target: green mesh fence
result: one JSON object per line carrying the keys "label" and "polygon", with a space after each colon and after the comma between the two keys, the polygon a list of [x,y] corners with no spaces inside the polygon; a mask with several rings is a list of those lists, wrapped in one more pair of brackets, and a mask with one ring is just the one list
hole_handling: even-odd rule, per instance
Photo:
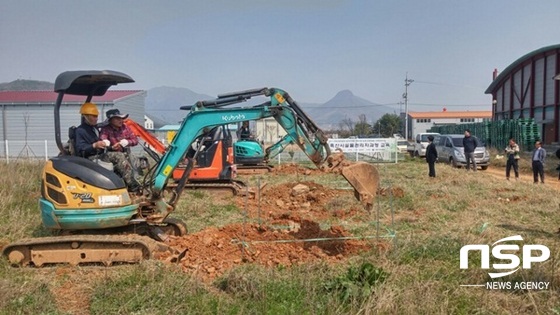
{"label": "green mesh fence", "polygon": [[533,118],[527,119],[517,119],[497,121],[486,121],[478,123],[458,124],[441,125],[432,127],[428,132],[437,132],[441,134],[462,134],[467,129],[471,130],[471,134],[476,136],[485,142],[488,147],[500,149],[506,146],[510,138],[514,138],[519,145],[521,150],[525,151],[529,151],[533,149],[535,141],[541,139],[539,129],[537,123],[536,125]]}

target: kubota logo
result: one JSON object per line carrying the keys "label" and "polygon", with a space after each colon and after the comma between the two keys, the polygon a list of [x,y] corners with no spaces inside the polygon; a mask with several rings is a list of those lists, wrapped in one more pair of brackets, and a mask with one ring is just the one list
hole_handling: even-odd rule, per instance
{"label": "kubota logo", "polygon": [[[521,261],[519,256],[512,252],[519,252],[519,245],[513,244],[500,244],[510,241],[523,241],[523,239],[519,234],[501,239],[493,243],[491,252],[489,245],[476,244],[463,246],[460,251],[460,269],[468,269],[469,258],[468,260],[469,251],[480,251],[481,257],[481,263],[480,267],[483,269],[490,269],[490,251],[493,257],[502,261],[509,261],[509,263],[496,263],[492,264],[493,269],[498,270],[509,270],[502,272],[488,272],[489,276],[494,279],[512,274],[521,268],[524,269],[531,269],[532,264],[546,261],[550,256],[550,252],[549,248],[543,245],[534,244],[522,246],[521,257]],[[522,259],[522,266],[520,266]]]}
{"label": "kubota logo", "polygon": [[229,114],[231,115],[226,115],[222,116],[222,120],[225,121],[241,120],[245,120],[245,115],[243,114],[239,114],[233,115],[235,114]]}

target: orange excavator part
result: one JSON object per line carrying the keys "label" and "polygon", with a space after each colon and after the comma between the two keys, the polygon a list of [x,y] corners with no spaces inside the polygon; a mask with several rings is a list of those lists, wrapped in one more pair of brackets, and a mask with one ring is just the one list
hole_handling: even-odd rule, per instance
{"label": "orange excavator part", "polygon": [[[210,180],[216,180],[220,179],[220,175],[224,169],[223,160],[223,146],[221,140],[216,146],[216,150],[212,158],[210,165],[203,167],[199,167],[195,164],[189,176],[189,181]],[[179,167],[174,169],[173,174],[173,178],[178,181],[182,176],[185,170],[184,168]]]}
{"label": "orange excavator part", "polygon": [[[216,180],[220,179],[220,174],[223,170],[224,166],[222,160],[224,156],[223,147],[221,142],[216,147],[216,151],[210,165],[205,167],[194,167],[189,177],[189,180]],[[124,122],[132,131],[137,136],[145,141],[151,149],[160,154],[165,153],[166,148],[155,136],[133,120],[126,118]],[[225,158],[225,162],[230,165],[233,164],[233,150],[231,146],[228,146]],[[182,176],[185,170],[184,167],[177,167],[173,172],[173,178],[178,181]]]}
{"label": "orange excavator part", "polygon": [[127,118],[124,122],[132,131],[136,135],[141,138],[155,151],[160,154],[164,153],[166,149],[164,145],[152,134],[139,124],[132,120]]}

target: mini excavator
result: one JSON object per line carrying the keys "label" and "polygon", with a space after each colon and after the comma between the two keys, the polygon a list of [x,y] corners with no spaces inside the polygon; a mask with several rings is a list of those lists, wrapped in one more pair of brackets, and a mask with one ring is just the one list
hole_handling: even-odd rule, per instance
{"label": "mini excavator", "polygon": [[[225,126],[217,126],[208,130],[196,139],[193,146],[187,150],[185,158],[193,160],[193,166],[187,181],[183,188],[195,190],[201,189],[221,193],[230,193],[233,195],[243,195],[247,188],[244,182],[236,179],[236,166],[233,161],[232,142],[231,132]],[[151,158],[158,163],[166,151],[165,145],[151,133],[134,121],[128,118],[123,121],[133,132],[137,136],[146,143],[141,145]],[[172,175],[173,181],[167,184],[168,189],[175,188],[177,182],[181,179],[186,168],[187,163],[180,163],[173,171]],[[196,161],[192,159],[197,151],[195,147],[200,151],[197,156]]]}
{"label": "mini excavator", "polygon": [[238,174],[264,174],[270,172],[273,168],[268,163],[272,157],[267,157],[265,154],[266,151],[260,142],[253,138],[247,139],[239,139],[233,144],[234,162],[236,165]]}
{"label": "mini excavator", "polygon": [[[129,194],[125,183],[119,176],[90,160],[71,155],[62,143],[60,133],[60,107],[66,94],[85,96],[87,103],[95,96],[103,96],[111,86],[135,81],[122,72],[104,70],[100,71],[68,71],[60,74],[55,81],[55,91],[58,95],[54,108],[55,139],[61,154],[48,160],[42,172],[41,195],[39,205],[43,225],[48,229],[59,231],[59,236],[25,239],[7,245],[1,252],[14,265],[42,266],[48,264],[67,263],[73,265],[95,263],[109,265],[113,263],[133,263],[153,257],[162,251],[171,251],[177,260],[186,253],[176,253],[164,243],[172,235],[181,236],[188,232],[184,223],[169,216],[174,210],[193,167],[192,160],[196,160],[202,146],[198,146],[175,187],[170,191],[166,189],[173,172],[183,160],[194,141],[211,128],[227,124],[273,117],[287,131],[287,135],[276,145],[267,150],[268,157],[276,154],[286,145],[292,142],[296,143],[320,170],[342,174],[353,187],[357,198],[367,207],[371,206],[376,193],[379,178],[376,167],[365,162],[353,163],[346,161],[341,153],[331,154],[325,135],[303,112],[297,104],[285,91],[275,88],[263,88],[220,95],[214,100],[200,101],[185,109],[190,110],[169,146],[157,164],[146,173],[141,194]],[[227,107],[254,97],[266,97],[266,102],[250,107]]]}

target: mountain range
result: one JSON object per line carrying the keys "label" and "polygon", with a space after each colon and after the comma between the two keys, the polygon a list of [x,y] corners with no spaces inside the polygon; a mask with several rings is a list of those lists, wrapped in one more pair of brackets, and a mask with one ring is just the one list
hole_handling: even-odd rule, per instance
{"label": "mountain range", "polygon": [[[366,116],[368,123],[372,124],[382,116],[387,113],[394,113],[394,109],[383,105],[377,104],[357,96],[347,89],[339,92],[331,99],[324,104],[308,103],[296,101],[299,105],[312,120],[323,129],[338,129],[343,119],[350,119],[356,123],[358,120],[358,116],[362,114]],[[187,105],[191,105],[200,100],[208,100],[216,97],[194,92],[186,88],[159,87],[148,90],[148,95],[146,99],[146,112],[152,119],[156,118],[171,124],[177,124],[188,113],[179,109],[180,106]]]}
{"label": "mountain range", "polygon": [[0,83],[0,91],[4,91],[9,90],[13,91],[36,90],[54,90],[54,83],[44,81],[30,80],[25,80],[19,79],[14,81],[6,83]]}
{"label": "mountain range", "polygon": [[[395,110],[387,106],[381,105],[362,98],[355,95],[349,90],[342,90],[328,101],[322,104],[311,103],[307,103],[296,100],[300,106],[311,119],[323,129],[338,129],[343,119],[350,119],[354,122],[358,122],[358,116],[362,114],[366,116],[368,123],[372,124],[385,114],[390,113],[395,113]],[[216,97],[198,93],[186,88],[168,87],[167,86],[153,88],[148,90],[145,102],[145,113],[151,117],[156,125],[173,124],[178,124],[186,116],[187,111],[178,109],[183,105],[192,105],[198,101],[203,100],[208,100]],[[53,90],[54,84],[49,82],[29,80],[16,80],[8,83],[0,83],[0,90]]]}
{"label": "mountain range", "polygon": [[[181,106],[192,105],[196,102],[202,100],[206,100],[216,98],[211,96],[197,93],[187,88],[165,87],[150,88],[147,92],[147,96],[145,102],[145,112],[153,119],[158,119],[168,124],[179,124],[182,119],[187,115],[188,111],[179,109]],[[157,125],[156,121],[153,122]]]}
{"label": "mountain range", "polygon": [[312,120],[316,122],[322,129],[338,129],[343,119],[351,119],[354,123],[358,121],[358,116],[362,114],[366,117],[368,123],[372,124],[384,115],[394,113],[394,109],[387,106],[381,105],[362,98],[355,95],[349,90],[344,90],[339,92],[330,100],[323,104],[301,104],[301,106]]}

